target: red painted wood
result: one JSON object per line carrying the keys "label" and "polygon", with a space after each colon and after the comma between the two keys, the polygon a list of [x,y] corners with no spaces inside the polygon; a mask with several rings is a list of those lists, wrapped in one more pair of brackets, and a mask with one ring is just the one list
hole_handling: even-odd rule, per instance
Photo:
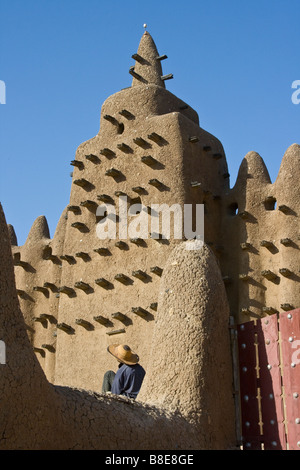
{"label": "red painted wood", "polygon": [[245,450],[257,450],[261,448],[260,439],[261,441],[259,422],[259,413],[257,395],[257,381],[256,362],[255,339],[255,330],[253,322],[248,322],[237,326],[238,349],[239,357],[240,394],[241,414],[241,426],[242,430],[243,446]]}
{"label": "red painted wood", "polygon": [[259,380],[261,399],[261,411],[263,426],[263,441],[265,450],[286,450],[286,439],[284,421],[282,393],[282,383],[280,367],[280,361],[278,321],[277,315],[272,315],[258,320],[256,326],[258,346],[259,366]]}
{"label": "red painted wood", "polygon": [[288,449],[293,450],[300,450],[300,308],[288,312],[280,313],[279,318],[279,325],[281,337],[282,358],[283,376],[283,383],[285,394],[285,399],[287,426]]}

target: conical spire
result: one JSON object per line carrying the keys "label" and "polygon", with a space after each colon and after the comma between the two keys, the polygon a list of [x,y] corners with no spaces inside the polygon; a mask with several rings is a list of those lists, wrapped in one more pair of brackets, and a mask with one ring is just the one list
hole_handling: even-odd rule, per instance
{"label": "conical spire", "polygon": [[145,31],[142,37],[136,54],[133,54],[132,58],[135,59],[135,63],[134,67],[131,67],[129,71],[133,76],[132,86],[139,86],[143,84],[154,84],[165,88],[165,84],[162,78],[162,71],[161,60],[167,56],[160,57],[157,50],[155,43],[148,31]]}
{"label": "conical spire", "polygon": [[12,246],[16,246],[18,245],[17,240],[16,234],[14,228],[11,224],[8,224],[7,226],[9,235],[10,237],[11,244]]}
{"label": "conical spire", "polygon": [[50,238],[50,236],[48,224],[45,216],[39,216],[34,222],[31,228],[26,241],[26,244],[30,243],[36,243],[40,241],[41,239],[46,238]]}

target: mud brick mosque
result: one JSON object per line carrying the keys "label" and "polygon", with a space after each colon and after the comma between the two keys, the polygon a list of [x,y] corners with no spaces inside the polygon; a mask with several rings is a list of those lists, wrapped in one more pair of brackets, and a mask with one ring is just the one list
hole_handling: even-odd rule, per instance
{"label": "mud brick mosque", "polygon": [[[288,311],[300,306],[299,273],[299,216],[300,204],[299,181],[300,145],[290,145],[284,155],[276,181],[272,183],[262,157],[252,150],[242,160],[235,185],[230,189],[228,167],[223,146],[217,138],[200,127],[198,114],[192,107],[166,89],[166,83],[173,75],[163,75],[162,67],[167,56],[159,54],[151,35],[146,30],[142,37],[131,68],[132,85],[111,96],[102,104],[99,133],[79,146],[71,163],[73,170],[70,200],[59,220],[54,236],[50,238],[46,217],[42,215],[35,220],[23,246],[18,246],[16,234],[2,213],[1,244],[2,273],[0,331],[6,339],[8,364],[12,354],[22,359],[5,368],[0,380],[0,395],[11,411],[11,416],[4,414],[6,437],[0,441],[0,448],[178,448],[229,448],[235,445],[235,412],[229,324],[234,325],[282,311]],[[204,205],[204,245],[201,249],[186,250],[186,240],[158,236],[100,239],[95,228],[101,220],[97,212],[98,205],[109,204],[116,208],[117,226],[121,219],[118,209],[120,196],[127,196],[128,209],[137,203],[150,219],[152,204]],[[140,355],[140,361],[147,373],[137,401],[101,394],[102,376],[107,369],[116,369],[115,359],[107,351],[107,346],[114,343],[128,344]],[[137,428],[139,437],[132,441],[128,438]],[[110,422],[110,430],[99,429],[104,422]],[[24,433],[25,420],[30,431]]]}

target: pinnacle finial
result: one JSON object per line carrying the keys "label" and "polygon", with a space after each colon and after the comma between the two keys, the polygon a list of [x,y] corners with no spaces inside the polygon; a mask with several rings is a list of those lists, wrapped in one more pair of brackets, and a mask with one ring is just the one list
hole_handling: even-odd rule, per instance
{"label": "pinnacle finial", "polygon": [[145,23],[144,22],[143,26],[146,31],[147,28],[147,24]]}
{"label": "pinnacle finial", "polygon": [[[137,53],[132,55],[136,62],[134,66],[130,68],[129,72],[133,77],[132,86],[137,86],[149,84],[155,84],[162,87],[165,87],[164,81],[162,79],[162,72],[161,61],[157,59],[159,59],[159,55],[155,44],[149,32],[145,30],[140,42]],[[147,26],[145,23],[143,27]]]}

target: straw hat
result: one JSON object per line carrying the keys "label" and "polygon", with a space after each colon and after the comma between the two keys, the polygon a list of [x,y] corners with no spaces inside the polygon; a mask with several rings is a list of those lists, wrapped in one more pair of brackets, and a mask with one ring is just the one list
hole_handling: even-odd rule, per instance
{"label": "straw hat", "polygon": [[137,364],[139,360],[139,356],[133,352],[129,346],[125,345],[114,344],[109,346],[108,347],[107,349],[109,353],[110,353],[123,363],[127,364],[128,365],[132,365]]}

